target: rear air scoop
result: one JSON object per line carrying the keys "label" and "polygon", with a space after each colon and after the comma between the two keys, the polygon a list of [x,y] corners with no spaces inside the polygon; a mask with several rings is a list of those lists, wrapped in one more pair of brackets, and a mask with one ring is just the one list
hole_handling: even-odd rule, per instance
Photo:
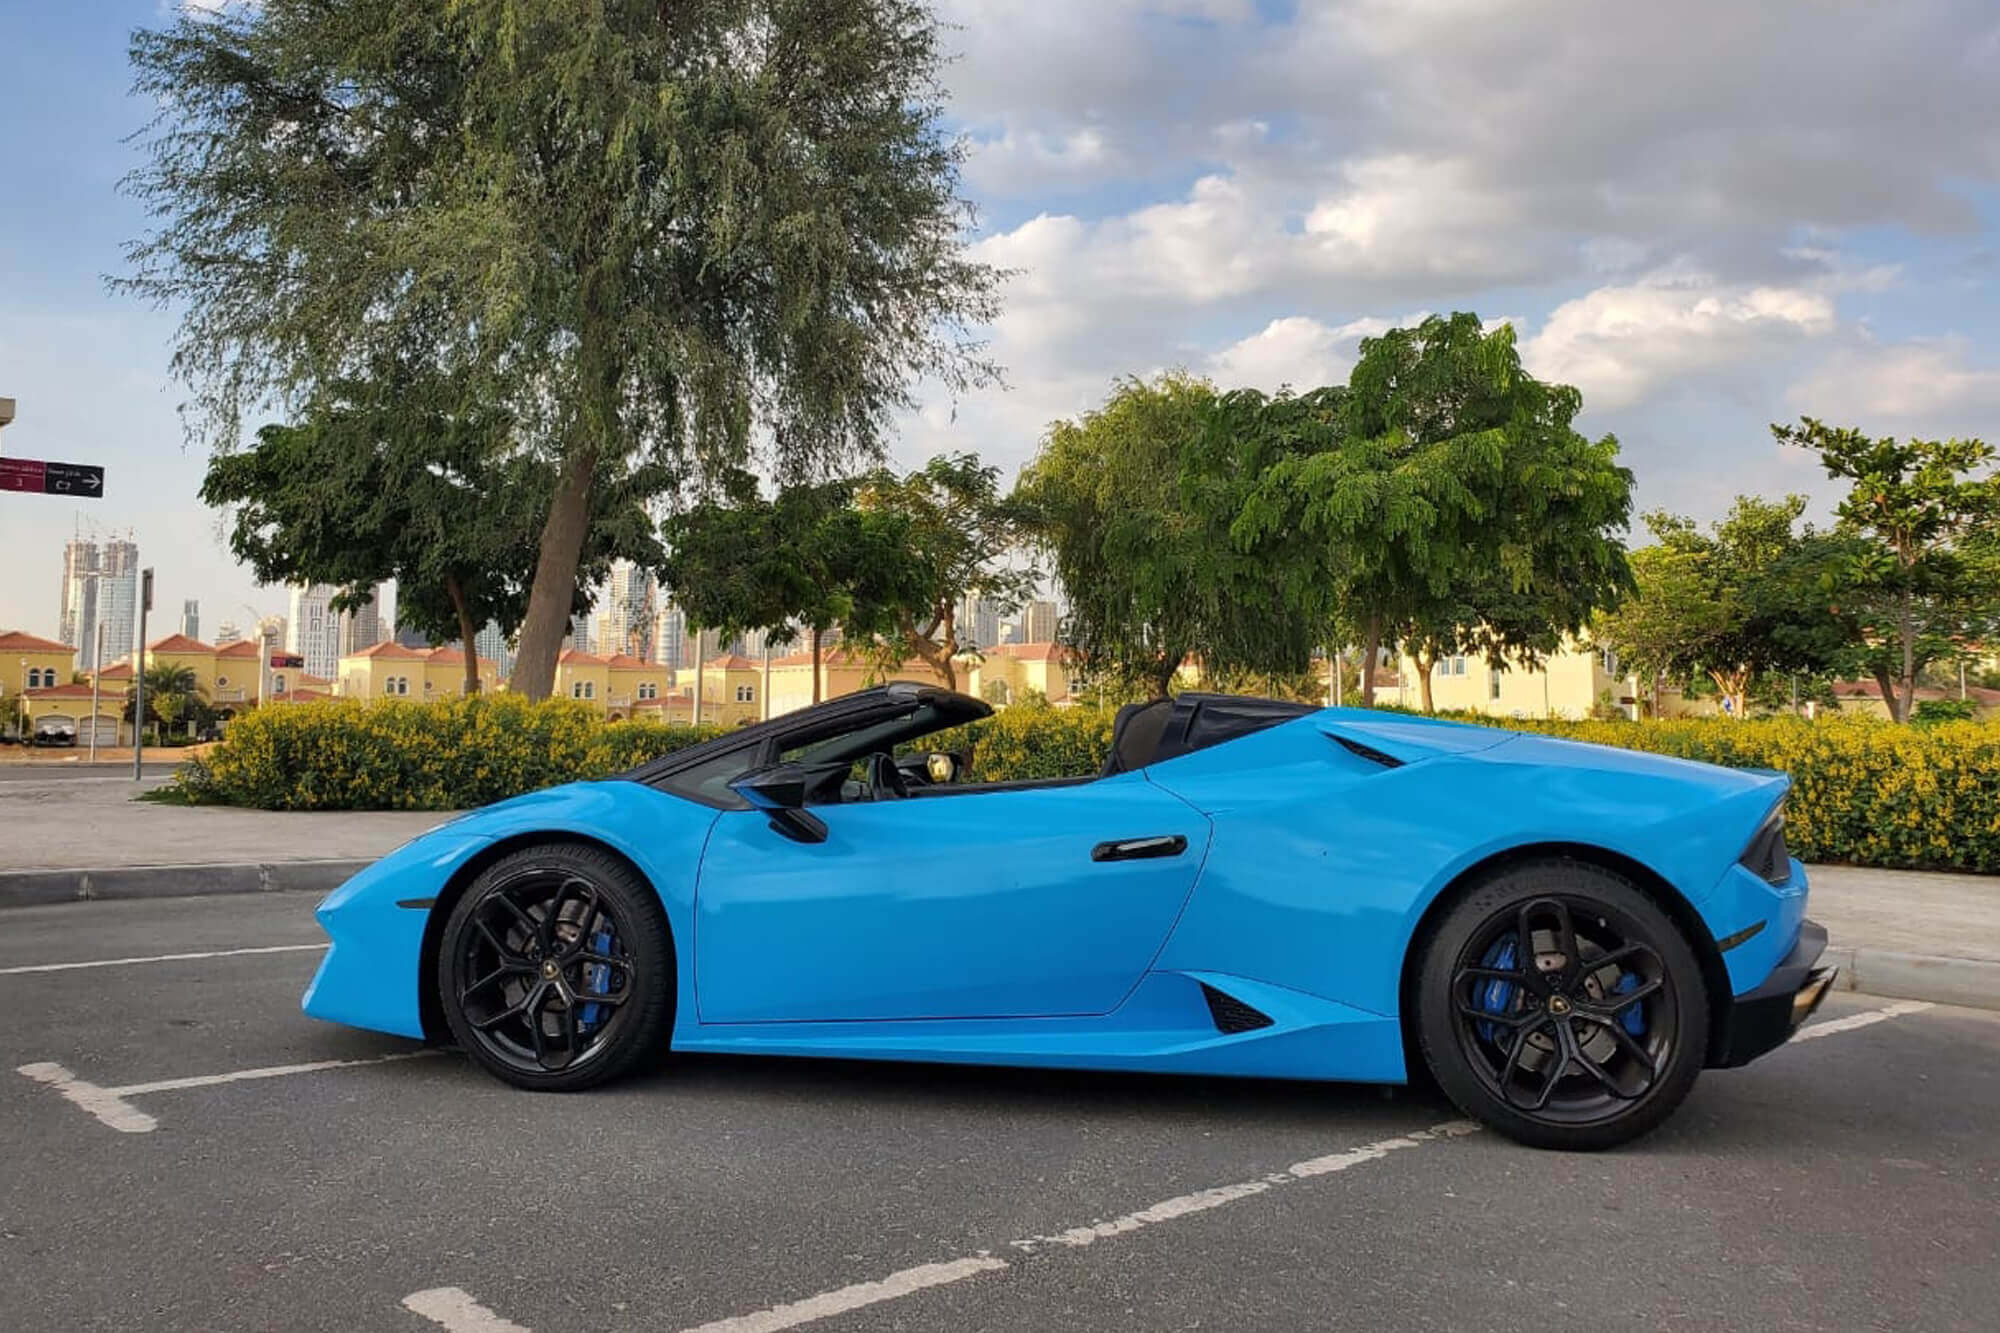
{"label": "rear air scoop", "polygon": [[1314,719],[1322,733],[1357,756],[1390,768],[1441,756],[1483,751],[1515,738],[1517,734],[1499,729],[1417,717],[1387,716],[1370,710],[1326,709]]}

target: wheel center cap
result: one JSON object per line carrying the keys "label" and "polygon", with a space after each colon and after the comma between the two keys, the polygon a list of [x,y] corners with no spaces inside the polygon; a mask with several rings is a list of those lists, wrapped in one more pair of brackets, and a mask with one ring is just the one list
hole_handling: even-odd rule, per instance
{"label": "wheel center cap", "polygon": [[1566,997],[1559,995],[1551,995],[1547,1002],[1547,1008],[1550,1013],[1556,1015],[1563,1015],[1569,1013],[1571,1009],[1571,1004]]}
{"label": "wheel center cap", "polygon": [[557,976],[558,972],[557,965],[552,961],[545,961],[542,965],[541,971],[544,977],[552,980]]}

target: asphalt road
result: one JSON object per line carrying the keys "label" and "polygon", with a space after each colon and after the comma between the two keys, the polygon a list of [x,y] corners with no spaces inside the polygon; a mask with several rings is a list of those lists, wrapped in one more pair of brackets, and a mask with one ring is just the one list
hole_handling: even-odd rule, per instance
{"label": "asphalt road", "polygon": [[[309,899],[270,897],[63,905],[0,912],[0,1325],[25,1329],[654,1330],[993,1330],[1655,1328],[1992,1330],[2000,1297],[2000,1016],[1841,995],[1816,1020],[1832,1027],[1745,1070],[1708,1074],[1667,1129],[1625,1151],[1595,1157],[1536,1153],[1464,1127],[1438,1102],[1366,1088],[689,1058],[651,1076],[580,1097],[533,1096],[502,1088],[450,1053],[403,1060],[411,1044],[319,1025],[298,1014],[297,996],[318,958]],[[61,970],[20,971],[86,961],[250,949],[287,950]],[[269,1071],[332,1059],[366,1062],[302,1072]]]}

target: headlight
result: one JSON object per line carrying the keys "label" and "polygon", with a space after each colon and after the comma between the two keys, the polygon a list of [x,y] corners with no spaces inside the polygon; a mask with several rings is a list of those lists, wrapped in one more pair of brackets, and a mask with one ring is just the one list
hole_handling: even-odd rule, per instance
{"label": "headlight", "polygon": [[1791,876],[1791,859],[1785,835],[1784,807],[1781,802],[1759,829],[1738,861],[1769,884],[1779,886],[1787,884]]}

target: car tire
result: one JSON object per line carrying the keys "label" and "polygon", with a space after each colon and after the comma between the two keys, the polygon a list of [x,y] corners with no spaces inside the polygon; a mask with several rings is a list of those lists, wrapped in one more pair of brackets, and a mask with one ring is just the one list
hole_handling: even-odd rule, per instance
{"label": "car tire", "polygon": [[441,1009],[458,1044],[477,1064],[515,1087],[537,1091],[577,1091],[602,1084],[661,1058],[669,1047],[675,1006],[676,971],[671,932],[656,891],[626,861],[594,845],[554,842],[514,851],[486,867],[456,903],[441,935],[438,973]]}
{"label": "car tire", "polygon": [[1524,1144],[1551,1149],[1602,1150],[1629,1142],[1657,1127],[1686,1097],[1706,1061],[1710,1007],[1706,980],[1689,940],[1655,899],[1622,874],[1597,865],[1563,858],[1520,863],[1476,883],[1450,905],[1423,942],[1414,973],[1414,1036],[1424,1064],[1445,1094],[1469,1116]]}

